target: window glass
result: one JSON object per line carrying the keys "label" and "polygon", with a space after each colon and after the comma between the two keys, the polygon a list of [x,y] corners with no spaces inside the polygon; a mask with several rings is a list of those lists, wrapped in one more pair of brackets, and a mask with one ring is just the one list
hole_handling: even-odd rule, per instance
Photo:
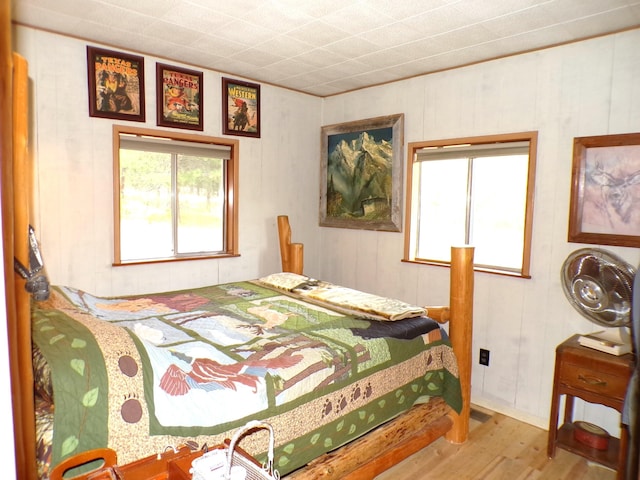
{"label": "window glass", "polygon": [[121,258],[126,261],[134,260],[171,257],[174,253],[172,244],[171,155],[167,154],[120,149],[120,232]]}
{"label": "window glass", "polygon": [[450,261],[451,245],[471,244],[475,247],[474,262],[477,269],[528,276],[531,230],[533,183],[536,137],[535,133],[498,137],[485,137],[452,141],[420,142],[409,145],[408,191],[409,195],[405,248],[405,261],[445,264]]}
{"label": "window glass", "polygon": [[237,164],[236,157],[237,141],[192,135],[169,136],[169,132],[160,132],[136,129],[132,132],[116,129],[114,139],[117,143],[115,159],[115,216],[116,220],[115,263],[121,264],[233,255],[237,254],[237,210],[232,196],[237,189]]}
{"label": "window glass", "polygon": [[178,209],[177,247],[179,254],[207,252],[220,252],[224,250],[224,208],[225,204],[224,185],[224,160],[215,158],[179,155],[177,159],[178,163],[177,181]]}
{"label": "window glass", "polygon": [[471,195],[472,202],[471,209],[472,219],[468,242],[476,247],[474,254],[474,261],[480,265],[497,266],[516,271],[521,268],[524,242],[524,233],[526,202],[528,155],[516,155],[518,156],[482,157],[473,159],[473,169]]}
{"label": "window glass", "polygon": [[418,230],[418,244],[417,257],[424,259],[445,259],[449,258],[452,241],[457,244],[465,244],[467,196],[467,176],[468,168],[466,159],[438,160],[420,162],[417,166],[420,170],[420,188]]}

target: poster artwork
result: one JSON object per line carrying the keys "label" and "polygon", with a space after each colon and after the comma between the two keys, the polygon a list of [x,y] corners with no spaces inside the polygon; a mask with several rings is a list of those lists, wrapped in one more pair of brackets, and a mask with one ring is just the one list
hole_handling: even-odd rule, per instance
{"label": "poster artwork", "polygon": [[223,79],[223,84],[226,110],[224,134],[240,135],[258,137],[260,136],[260,109],[259,86],[243,82],[239,82],[227,79]]}
{"label": "poster artwork", "polygon": [[163,86],[163,109],[162,113],[164,121],[196,126],[200,124],[200,80],[197,75],[166,69],[163,72],[162,84]]}
{"label": "poster artwork", "polygon": [[98,111],[135,115],[140,115],[140,66],[139,62],[124,58],[101,54],[95,54],[96,94],[96,107]]}

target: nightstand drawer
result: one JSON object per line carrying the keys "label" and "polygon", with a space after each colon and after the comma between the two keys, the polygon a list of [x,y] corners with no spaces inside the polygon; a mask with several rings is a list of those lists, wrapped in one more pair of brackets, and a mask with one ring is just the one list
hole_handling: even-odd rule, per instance
{"label": "nightstand drawer", "polygon": [[624,399],[626,392],[628,380],[628,376],[620,376],[607,374],[571,364],[563,364],[560,374],[560,382],[565,385],[594,393],[602,394],[615,399]]}

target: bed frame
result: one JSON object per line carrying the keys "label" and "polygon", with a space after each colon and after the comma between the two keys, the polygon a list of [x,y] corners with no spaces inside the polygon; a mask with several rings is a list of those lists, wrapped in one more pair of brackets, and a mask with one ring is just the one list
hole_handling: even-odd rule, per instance
{"label": "bed frame", "polygon": [[[2,121],[0,142],[2,166],[2,208],[6,299],[17,477],[21,479],[37,479],[35,447],[36,443],[32,360],[31,353],[30,296],[25,289],[25,280],[13,271],[14,258],[29,266],[28,241],[32,199],[32,170],[28,147],[28,69],[26,60],[4,48],[10,31],[8,27],[0,43],[11,62],[1,62],[0,83],[0,111],[13,113],[12,123]],[[459,374],[462,385],[463,407],[461,414],[457,416],[440,398],[418,406],[357,440],[315,460],[305,467],[290,474],[286,478],[293,480],[343,479],[372,478],[444,435],[452,443],[463,443],[468,437],[470,403],[471,351],[473,295],[473,247],[453,247],[450,280],[450,305],[445,307],[427,307],[429,316],[442,323],[449,321],[449,335],[459,363]],[[278,219],[283,270],[302,273],[302,245],[290,243],[291,231],[286,216]],[[0,16],[8,13],[0,9]]]}

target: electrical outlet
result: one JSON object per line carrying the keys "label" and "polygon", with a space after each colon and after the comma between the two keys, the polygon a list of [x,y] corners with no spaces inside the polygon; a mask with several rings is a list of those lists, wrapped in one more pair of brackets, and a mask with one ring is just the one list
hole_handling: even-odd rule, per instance
{"label": "electrical outlet", "polygon": [[490,351],[486,349],[480,349],[479,358],[479,363],[482,365],[489,366],[490,355]]}

